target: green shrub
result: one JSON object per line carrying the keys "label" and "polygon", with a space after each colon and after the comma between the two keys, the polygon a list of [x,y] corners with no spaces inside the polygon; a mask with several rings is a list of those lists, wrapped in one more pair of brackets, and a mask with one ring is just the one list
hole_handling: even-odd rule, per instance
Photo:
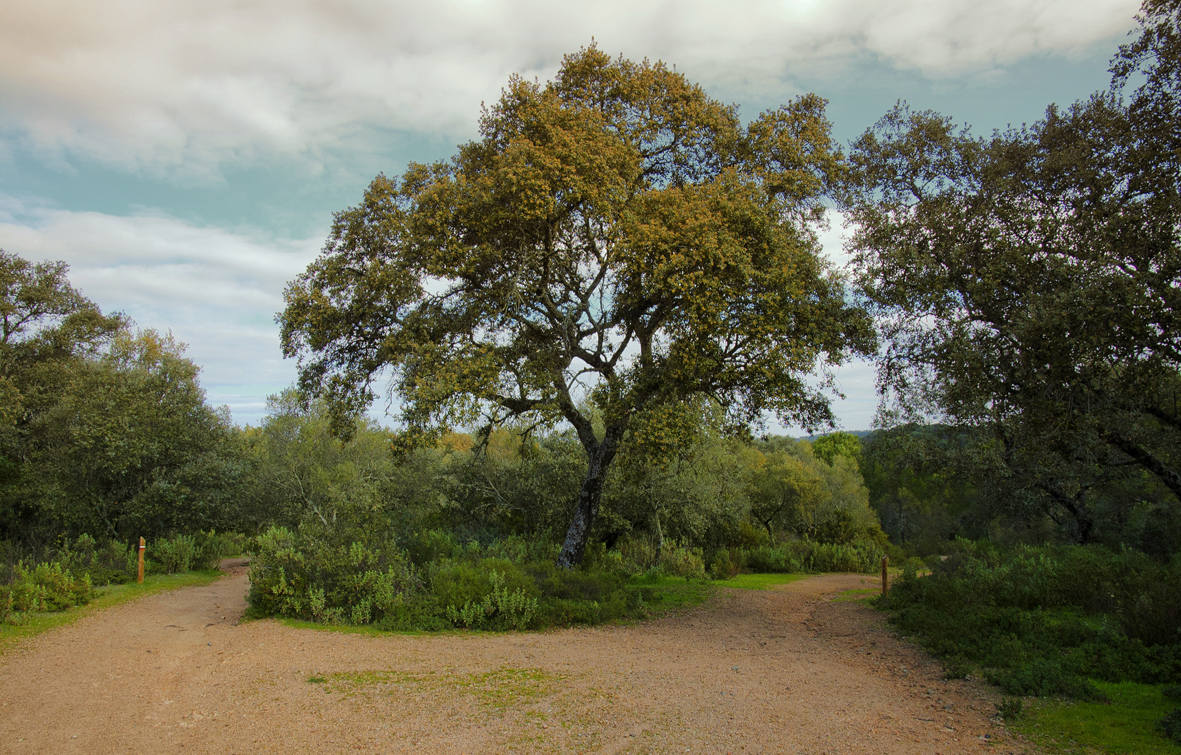
{"label": "green shrub", "polygon": [[996,705],[997,716],[1009,723],[1014,721],[1022,715],[1024,707],[1022,698],[1018,698],[1004,697],[1000,703]]}
{"label": "green shrub", "polygon": [[70,607],[87,603],[92,596],[92,584],[88,575],[83,575],[81,579],[76,578],[58,562],[38,564],[31,569],[25,567],[22,561],[14,566],[14,581],[8,588],[8,597],[5,601],[11,611],[61,611]]}
{"label": "green shrub", "polygon": [[792,573],[800,570],[799,565],[788,553],[786,549],[777,548],[769,546],[762,546],[742,551],[742,562],[745,570],[756,573]]}
{"label": "green shrub", "polygon": [[880,562],[885,550],[876,542],[867,540],[844,544],[821,543],[805,540],[787,542],[788,552],[794,561],[798,563],[801,571],[821,573],[828,572],[849,572],[868,573],[880,570]]}
{"label": "green shrub", "polygon": [[150,557],[151,567],[150,571],[171,574],[186,572],[192,569],[194,558],[197,554],[197,543],[195,537],[188,535],[177,535],[172,538],[155,540],[149,543],[145,553],[145,557]]}
{"label": "green shrub", "polygon": [[737,549],[718,549],[711,557],[709,563],[709,575],[711,579],[720,580],[730,579],[736,575],[742,570],[743,560],[741,552]]}
{"label": "green shrub", "polygon": [[1085,700],[1103,699],[1093,680],[1109,682],[1132,681],[1147,684],[1175,684],[1181,680],[1181,637],[1176,628],[1178,563],[1162,564],[1134,552],[1115,553],[1097,546],[1018,547],[1006,550],[990,545],[959,541],[948,558],[932,563],[932,574],[922,577],[909,567],[878,606],[894,611],[891,620],[953,668],[980,667],[988,679],[1010,695],[1056,695]]}
{"label": "green shrub", "polygon": [[528,597],[523,588],[512,589],[506,586],[504,576],[496,570],[492,570],[488,576],[490,590],[480,602],[466,601],[462,607],[446,605],[447,618],[455,624],[476,629],[525,629],[538,611],[538,599]]}
{"label": "green shrub", "polygon": [[92,583],[98,585],[122,584],[136,577],[138,555],[129,545],[123,542],[111,540],[100,546],[90,535],[82,534],[71,544],[60,551],[57,558],[63,566],[76,574],[86,574],[90,576]]}
{"label": "green shrub", "polygon": [[659,560],[655,543],[648,538],[634,537],[626,537],[618,545],[618,549],[621,559],[620,569],[632,576],[641,574],[656,566]]}
{"label": "green shrub", "polygon": [[416,565],[420,566],[437,561],[456,558],[463,552],[463,548],[448,531],[433,529],[422,532],[415,532],[406,539],[405,550],[411,562]]}
{"label": "green shrub", "polygon": [[703,556],[701,549],[684,547],[669,539],[662,550],[659,566],[660,570],[668,576],[683,577],[693,579],[704,579],[706,574]]}
{"label": "green shrub", "polygon": [[373,547],[357,541],[349,542],[350,534],[302,527],[297,533],[276,526],[258,537],[255,555],[251,562],[251,588],[248,596],[253,612],[264,615],[276,615],[322,622],[365,624],[380,620],[403,603],[419,581],[405,554],[392,545]]}
{"label": "green shrub", "polygon": [[458,609],[468,603],[479,604],[493,591],[492,574],[497,572],[509,591],[524,590],[532,597],[535,591],[535,585],[521,570],[518,566],[504,559],[482,559],[476,562],[459,561],[445,561],[434,566],[429,578],[432,593],[445,610],[449,607]]}
{"label": "green shrub", "polygon": [[1177,708],[1167,714],[1156,724],[1156,728],[1168,738],[1181,745],[1181,708]]}
{"label": "green shrub", "polygon": [[217,569],[222,558],[228,555],[229,546],[231,541],[226,537],[211,530],[207,532],[198,531],[192,536],[193,542],[193,551],[190,561],[190,568],[194,570],[208,570]]}

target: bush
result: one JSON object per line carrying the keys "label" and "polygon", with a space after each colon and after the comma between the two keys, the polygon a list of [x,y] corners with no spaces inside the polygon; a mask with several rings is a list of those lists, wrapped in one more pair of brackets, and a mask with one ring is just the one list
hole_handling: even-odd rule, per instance
{"label": "bush", "polygon": [[1024,708],[1022,699],[1005,697],[1000,703],[996,705],[997,715],[999,717],[1007,722],[1012,722],[1021,716]]}
{"label": "bush", "polygon": [[445,561],[434,566],[429,580],[432,593],[445,611],[450,608],[459,609],[468,604],[479,604],[497,589],[494,585],[492,575],[497,573],[502,587],[511,593],[521,589],[530,597],[535,596],[535,587],[531,579],[514,564],[504,559],[482,559],[475,562],[463,562]]}
{"label": "bush", "polygon": [[909,567],[878,606],[894,611],[891,620],[908,634],[914,635],[950,668],[982,667],[985,677],[1010,695],[1059,695],[1076,699],[1103,700],[1092,679],[1111,682],[1132,681],[1148,684],[1174,684],[1181,681],[1181,634],[1177,629],[1177,613],[1181,598],[1177,593],[1178,563],[1162,564],[1134,552],[1115,553],[1097,546],[1018,547],[1008,550],[960,541],[948,558],[932,563],[932,574],[922,577]]}
{"label": "bush", "polygon": [[882,556],[885,555],[883,548],[875,541],[859,541],[847,544],[820,543],[804,540],[788,542],[787,546],[789,554],[799,565],[801,571],[814,572],[850,572],[869,573],[879,570]]}
{"label": "bush", "polygon": [[714,553],[709,562],[709,577],[716,580],[730,579],[735,576],[742,570],[743,560],[741,552],[736,549],[720,549]]}
{"label": "bush", "polygon": [[800,570],[799,564],[788,554],[786,550],[769,546],[764,546],[742,551],[742,560],[743,566],[746,570],[757,573],[792,573]]}
{"label": "bush", "polygon": [[81,579],[76,578],[58,562],[38,564],[30,570],[21,562],[14,566],[14,581],[7,589],[7,596],[3,599],[7,611],[60,611],[76,605],[83,605],[90,600],[92,593],[92,584],[88,575],[83,575]]}
{"label": "bush", "polygon": [[152,541],[145,552],[145,558],[150,554],[151,572],[159,571],[168,574],[174,574],[188,571],[193,567],[194,557],[199,555],[196,539],[189,535],[177,535],[170,539],[160,539]]}
{"label": "bush", "polygon": [[447,618],[457,625],[461,624],[467,628],[524,630],[538,611],[538,600],[527,596],[523,588],[512,589],[506,586],[504,576],[496,570],[492,570],[488,577],[490,590],[479,603],[469,600],[460,609],[451,604],[446,607]]}
{"label": "bush", "polygon": [[92,583],[98,585],[123,584],[134,578],[137,571],[137,554],[127,543],[111,540],[100,546],[88,534],[83,534],[59,553],[59,559],[63,566],[76,574],[86,574],[90,576]]}
{"label": "bush", "polygon": [[669,539],[665,544],[661,554],[659,568],[665,575],[690,579],[704,579],[706,575],[703,555],[701,549],[684,547]]}
{"label": "bush", "polygon": [[1181,708],[1173,710],[1156,723],[1156,728],[1168,738],[1181,745]]}
{"label": "bush", "polygon": [[[498,630],[600,622],[645,615],[642,589],[627,585],[626,569],[589,565],[568,571],[554,565],[555,547],[550,541],[510,538],[481,545],[477,540],[461,545],[455,537],[441,530],[429,530],[406,537],[404,550],[369,533],[336,531],[305,523],[297,531],[276,527],[258,536],[252,565],[249,599],[252,615],[276,615],[328,623],[372,624],[381,629],[400,631],[439,630],[453,627]],[[673,547],[670,551],[679,570],[702,575],[700,552]],[[624,562],[617,552],[600,549],[596,556],[600,562]]]}
{"label": "bush", "polygon": [[256,553],[251,563],[249,601],[254,612],[329,623],[367,624],[380,620],[403,604],[418,582],[416,574],[404,552],[389,544],[374,547],[351,539],[352,533],[301,527],[297,533],[281,527],[274,527],[258,537]]}

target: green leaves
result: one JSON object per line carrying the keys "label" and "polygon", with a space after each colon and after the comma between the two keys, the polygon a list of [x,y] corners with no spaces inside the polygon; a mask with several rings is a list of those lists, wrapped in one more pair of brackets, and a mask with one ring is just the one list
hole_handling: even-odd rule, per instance
{"label": "green leaves", "polygon": [[[1147,6],[1140,37],[1117,56],[1113,89],[1061,111],[1051,106],[1044,120],[983,139],[971,137],[937,114],[896,107],[858,141],[852,157],[854,181],[843,203],[855,230],[852,242],[859,285],[874,304],[888,349],[881,362],[880,385],[900,421],[935,419],[992,427],[1011,468],[1077,518],[1084,539],[1092,526],[1081,513],[1086,492],[1132,462],[1156,477],[1157,483],[1181,499],[1176,449],[1181,420],[1170,398],[1181,373],[1181,255],[1178,245],[1181,191],[1174,153],[1181,142],[1176,119],[1178,46],[1178,8],[1175,2]],[[1145,82],[1126,103],[1121,97],[1132,71],[1143,73]],[[1069,477],[1081,487],[1070,492],[1057,488],[1054,481]]]}
{"label": "green leaves", "polygon": [[[544,429],[564,420],[573,426],[591,462],[578,519],[588,533],[607,471],[634,415],[652,408],[712,396],[736,421],[761,421],[767,411],[806,426],[832,421],[825,396],[805,386],[801,376],[873,349],[873,333],[864,311],[846,300],[841,281],[819,256],[815,228],[823,216],[823,198],[843,169],[818,97],[808,95],[742,129],[734,109],[717,102],[665,65],[612,59],[593,46],[567,57],[555,80],[544,85],[515,77],[480,119],[480,139],[462,146],[449,163],[411,166],[399,182],[378,175],[360,205],[339,214],[322,256],[288,288],[281,320],[284,354],[301,358],[301,388],[324,396],[338,418],[357,414],[375,398],[374,380],[389,378],[407,439],[431,437],[438,428],[522,420]],[[582,407],[588,399],[604,419],[604,433],[597,434]]]}

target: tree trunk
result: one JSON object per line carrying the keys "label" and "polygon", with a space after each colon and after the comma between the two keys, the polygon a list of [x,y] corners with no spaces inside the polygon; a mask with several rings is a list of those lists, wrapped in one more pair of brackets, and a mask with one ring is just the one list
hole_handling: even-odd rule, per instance
{"label": "tree trunk", "polygon": [[653,520],[657,539],[656,548],[656,562],[659,563],[662,557],[664,541],[662,529],[660,521],[659,511],[656,505],[652,503]]}
{"label": "tree trunk", "polygon": [[573,568],[581,564],[594,522],[597,516],[603,487],[609,467],[614,458],[624,431],[624,426],[608,427],[604,440],[587,447],[584,442],[588,457],[588,470],[580,491],[577,505],[563,545],[556,564],[563,568]]}
{"label": "tree trunk", "polygon": [[[1037,487],[1047,493],[1069,513],[1079,527],[1079,534],[1080,544],[1087,544],[1092,541],[1094,530],[1094,522],[1085,510],[1084,501],[1086,491],[1082,490],[1072,498],[1046,484],[1039,483]],[[1055,523],[1062,524],[1055,519]]]}

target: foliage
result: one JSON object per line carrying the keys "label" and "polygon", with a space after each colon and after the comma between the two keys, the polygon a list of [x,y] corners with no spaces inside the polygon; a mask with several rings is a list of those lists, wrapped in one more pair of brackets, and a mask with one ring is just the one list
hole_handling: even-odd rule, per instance
{"label": "foliage", "polygon": [[855,465],[859,466],[862,458],[862,444],[860,438],[852,433],[842,432],[836,432],[817,438],[811,442],[811,448],[815,457],[822,460],[831,466],[834,465],[837,457],[843,457],[852,461]]}
{"label": "foliage", "polygon": [[251,464],[251,472],[245,485],[246,517],[258,527],[273,525],[296,527],[306,516],[314,516],[325,526],[341,517],[347,520],[372,513],[379,505],[383,482],[394,476],[393,461],[390,457],[388,435],[373,424],[359,421],[353,430],[351,442],[343,443],[328,432],[329,420],[322,402],[305,402],[301,395],[290,389],[268,399],[268,415],[259,428],[248,428],[244,436]]}
{"label": "foliage", "polygon": [[1157,722],[1156,726],[1166,737],[1181,745],[1181,708],[1175,708]]}
{"label": "foliage", "polygon": [[59,563],[42,563],[30,568],[18,561],[13,570],[13,580],[11,584],[1,588],[5,594],[0,596],[0,603],[15,611],[61,611],[70,607],[87,603],[92,593],[92,585],[88,575],[76,577]]}
{"label": "foliage", "polygon": [[783,533],[823,542],[848,543],[864,539],[883,538],[875,514],[869,507],[869,496],[854,456],[842,454],[833,455],[831,464],[815,457],[812,444],[781,437],[768,437],[756,445],[751,460],[747,488],[751,517],[762,524],[771,538]]}
{"label": "foliage", "polygon": [[257,613],[332,623],[366,624],[381,619],[403,603],[417,580],[414,568],[398,548],[382,544],[370,545],[349,536],[359,534],[354,531],[343,532],[316,527],[314,523],[306,522],[296,532],[277,526],[258,536],[256,550],[251,562],[251,585],[248,601]]}
{"label": "foliage", "polygon": [[457,625],[461,624],[466,628],[489,629],[525,629],[538,611],[538,601],[536,597],[528,597],[524,589],[519,587],[511,591],[505,584],[504,575],[494,569],[488,573],[488,578],[490,590],[478,604],[468,599],[460,609],[451,604],[446,607],[447,618]]}
{"label": "foliage", "polygon": [[579,563],[592,532],[606,475],[635,416],[696,397],[711,395],[736,419],[760,419],[766,411],[808,426],[832,420],[826,397],[801,377],[873,346],[863,311],[846,299],[841,280],[821,258],[815,229],[824,217],[824,194],[844,169],[819,98],[809,94],[742,127],[736,113],[663,65],[614,60],[593,47],[566,57],[555,80],[544,85],[515,76],[480,121],[480,140],[463,145],[450,162],[411,166],[399,180],[378,175],[357,207],[338,213],[323,255],[289,286],[281,319],[284,353],[301,358],[301,388],[326,395],[342,431],[373,398],[373,379],[379,372],[391,377],[408,443],[458,424],[498,424],[515,417],[534,428],[569,422],[586,454],[587,468],[559,560],[567,568]]}
{"label": "foliage", "polygon": [[1177,248],[1181,198],[1177,154],[1181,3],[1146,2],[1139,35],[1113,60],[1113,87],[1063,111],[1050,107],[1043,121],[978,139],[940,115],[897,106],[856,143],[852,158],[856,180],[844,203],[855,230],[851,244],[861,288],[874,304],[888,346],[880,365],[880,387],[892,404],[883,421],[938,419],[988,428],[994,438],[996,480],[1005,480],[1029,506],[1071,521],[1081,542],[1094,541],[1096,520],[1086,501],[1090,490],[1147,477],[1147,501],[1165,495],[1173,511],[1181,501],[1181,459],[1176,455],[1181,428],[1175,397],[1181,375],[1181,251]]}
{"label": "foliage", "polygon": [[950,660],[952,665],[977,667],[1009,695],[1063,695],[1083,700],[1102,697],[1091,680],[1128,681],[1156,684],[1181,682],[1181,597],[1173,587],[1181,574],[1181,558],[1166,566],[1132,551],[1114,553],[1099,546],[1022,547],[1006,550],[960,541],[955,555],[935,563],[931,575],[920,577],[909,570],[879,605],[896,612],[892,618],[906,633],[915,635],[936,656]]}

